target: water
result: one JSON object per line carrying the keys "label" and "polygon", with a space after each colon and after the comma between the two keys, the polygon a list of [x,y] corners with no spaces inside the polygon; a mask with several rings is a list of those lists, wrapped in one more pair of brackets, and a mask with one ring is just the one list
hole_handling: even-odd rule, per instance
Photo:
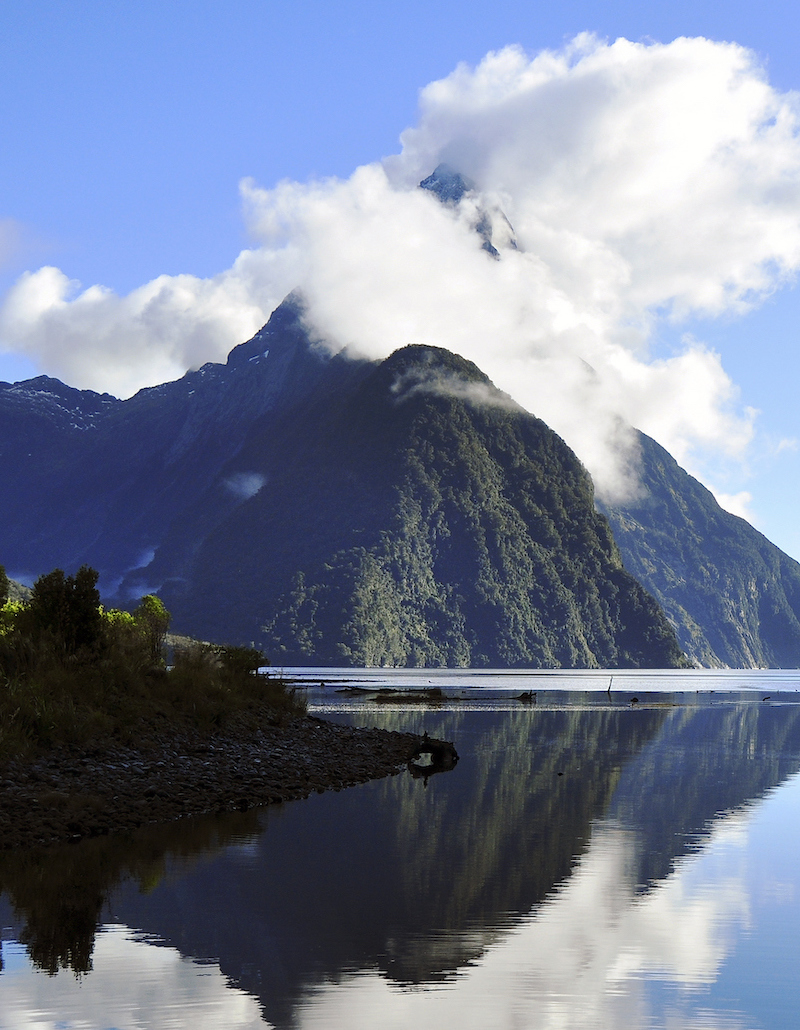
{"label": "water", "polygon": [[[338,720],[410,728],[454,740],[462,757],[453,771],[415,780],[410,774],[269,809],[146,829],[134,836],[86,842],[51,855],[0,856],[2,948],[0,1028],[276,1027],[421,1030],[430,1027],[607,1029],[794,1028],[800,1000],[800,702],[797,673],[615,674],[599,674],[512,675],[335,673],[310,670],[304,677],[313,709]],[[441,687],[446,699],[417,705],[392,695],[336,693],[359,679],[361,689]]]}

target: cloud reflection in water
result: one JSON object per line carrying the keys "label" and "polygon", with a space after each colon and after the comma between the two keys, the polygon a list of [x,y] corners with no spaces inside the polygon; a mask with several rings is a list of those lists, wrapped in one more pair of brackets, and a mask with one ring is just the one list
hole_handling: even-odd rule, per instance
{"label": "cloud reflection in water", "polygon": [[264,1027],[257,1001],[243,991],[231,986],[216,966],[198,964],[181,956],[177,950],[140,939],[125,926],[106,925],[96,938],[93,972],[79,979],[67,970],[53,976],[31,971],[29,962],[20,963],[17,949],[4,944],[4,956],[13,952],[0,981],[0,1029],[5,1030],[70,1030],[74,1027],[113,1028],[117,1030],[138,1030],[145,1028],[190,1027],[194,1030],[253,1030]]}
{"label": "cloud reflection in water", "polygon": [[[637,895],[631,873],[636,840],[621,826],[598,822],[589,848],[570,877],[542,905],[454,979],[431,990],[405,990],[374,972],[359,972],[337,984],[320,985],[299,1009],[297,1025],[305,1030],[338,1028],[399,1030],[456,1027],[462,1030],[529,1028],[533,1030],[641,1030],[669,1025],[670,1030],[732,1028],[747,1025],[734,1013],[712,1011],[709,990],[751,920],[751,902],[744,873],[749,861],[749,814],[737,813],[716,821],[702,850],[679,861],[673,873],[646,893]],[[794,791],[800,797],[800,780],[794,780]]]}

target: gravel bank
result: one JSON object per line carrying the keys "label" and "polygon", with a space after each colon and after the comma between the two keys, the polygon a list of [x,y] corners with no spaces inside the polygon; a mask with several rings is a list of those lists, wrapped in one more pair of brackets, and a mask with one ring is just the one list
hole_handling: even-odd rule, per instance
{"label": "gravel bank", "polygon": [[53,845],[203,813],[235,810],[307,797],[310,793],[349,786],[398,772],[418,750],[422,739],[412,734],[375,729],[354,729],[307,716],[278,727],[267,726],[256,731],[220,733],[208,738],[187,734],[163,736],[141,748],[111,746],[98,749],[67,746],[29,762],[12,762],[0,768],[0,846],[2,850]]}

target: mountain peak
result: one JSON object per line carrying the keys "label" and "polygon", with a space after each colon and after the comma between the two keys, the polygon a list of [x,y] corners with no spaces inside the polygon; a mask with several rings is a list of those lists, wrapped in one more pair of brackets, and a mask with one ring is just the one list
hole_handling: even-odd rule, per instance
{"label": "mountain peak", "polygon": [[475,187],[473,182],[465,177],[446,163],[440,163],[431,174],[420,182],[420,187],[436,194],[443,203],[450,204],[458,204],[466,193],[473,191]]}
{"label": "mountain peak", "polygon": [[382,364],[384,369],[391,374],[405,373],[413,369],[453,375],[468,381],[490,382],[488,376],[473,362],[445,348],[424,344],[409,344],[396,350],[385,359]]}
{"label": "mountain peak", "polygon": [[[518,249],[513,227],[504,213],[496,204],[487,209],[480,201],[476,208],[477,217],[473,223],[474,230],[483,240],[482,248],[496,260],[500,260],[500,252],[495,245],[495,241],[512,249]],[[450,207],[456,207],[468,193],[477,193],[475,183],[445,163],[440,163],[430,175],[419,183],[419,187],[435,194],[442,203]]]}
{"label": "mountain peak", "polygon": [[93,428],[111,411],[122,403],[118,398],[106,393],[101,394],[91,390],[82,390],[71,387],[52,377],[42,375],[31,379],[12,384],[0,383],[0,393],[3,409],[10,414],[16,411],[23,411],[28,415],[35,415],[47,421],[53,429],[78,430]]}
{"label": "mountain peak", "polygon": [[239,367],[267,356],[271,346],[280,340],[284,345],[289,341],[308,345],[308,335],[303,323],[305,304],[299,291],[292,291],[273,312],[268,321],[251,339],[233,348],[227,356],[227,365],[232,368]]}

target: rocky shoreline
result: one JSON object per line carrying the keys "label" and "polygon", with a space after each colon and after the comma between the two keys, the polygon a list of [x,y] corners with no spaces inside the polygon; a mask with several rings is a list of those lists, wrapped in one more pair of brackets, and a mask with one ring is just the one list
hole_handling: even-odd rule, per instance
{"label": "rocky shoreline", "polygon": [[256,730],[219,732],[208,738],[192,733],[164,734],[138,747],[111,745],[100,747],[65,746],[28,761],[11,761],[0,768],[0,850],[45,847],[137,828],[146,824],[171,821],[186,816],[237,810],[303,798],[314,792],[338,789],[397,773],[426,746],[421,738],[411,733],[348,727],[308,716],[277,726],[264,726]]}

